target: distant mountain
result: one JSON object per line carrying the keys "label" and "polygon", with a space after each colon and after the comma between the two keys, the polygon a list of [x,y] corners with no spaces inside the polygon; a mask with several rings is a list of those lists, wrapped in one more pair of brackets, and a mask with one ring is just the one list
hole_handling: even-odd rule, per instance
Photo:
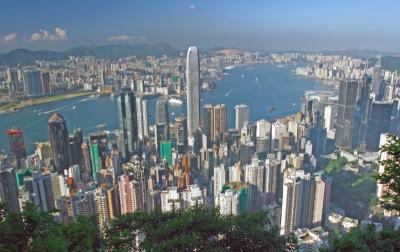
{"label": "distant mountain", "polygon": [[95,56],[97,57],[114,59],[124,57],[135,55],[139,58],[144,58],[147,56],[154,56],[159,57],[163,55],[172,56],[170,57],[177,56],[179,52],[167,43],[150,44],[140,43],[141,44],[127,45],[115,45],[93,46],[81,46],[73,47],[65,51],[60,52],[48,51],[45,50],[41,51],[33,51],[26,49],[17,49],[5,54],[0,54],[0,64],[14,66],[18,64],[25,65],[34,64],[36,60],[60,60],[65,59],[70,56]]}
{"label": "distant mountain", "polygon": [[[384,56],[381,58],[381,62],[382,68],[387,70],[394,71],[400,71],[400,57],[392,56]],[[370,58],[369,61],[370,66],[373,66],[377,60],[377,59],[375,56],[374,58]]]}
{"label": "distant mountain", "polygon": [[389,56],[394,55],[394,53],[388,52],[380,52],[379,50],[363,49],[349,49],[345,50],[325,50],[320,52],[323,54],[329,54],[340,55],[344,55],[357,58],[371,58],[376,57],[380,54],[382,54],[382,56]]}

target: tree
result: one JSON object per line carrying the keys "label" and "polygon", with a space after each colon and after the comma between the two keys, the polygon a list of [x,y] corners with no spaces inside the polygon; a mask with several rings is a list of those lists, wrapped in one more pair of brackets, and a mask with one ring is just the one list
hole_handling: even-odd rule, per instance
{"label": "tree", "polygon": [[387,210],[393,210],[400,211],[400,140],[398,136],[392,135],[388,135],[387,139],[387,143],[381,147],[380,151],[387,153],[388,157],[387,159],[381,160],[379,162],[384,168],[383,172],[375,175],[374,178],[380,183],[385,185],[383,200],[380,201],[380,205]]}
{"label": "tree", "polygon": [[98,249],[97,229],[94,220],[83,217],[78,217],[76,221],[64,225],[54,221],[53,211],[43,213],[37,211],[34,205],[28,203],[22,212],[15,213],[9,212],[4,204],[0,204],[0,211],[2,214],[0,218],[0,251],[92,251]]}
{"label": "tree", "polygon": [[[180,211],[165,213],[158,211],[147,213],[138,212],[124,215],[114,220],[107,232],[106,238],[107,250],[132,250],[137,251],[141,250],[152,251],[267,251],[284,251],[296,248],[297,242],[292,236],[288,238],[279,235],[278,229],[271,225],[266,212],[252,213],[244,213],[237,216],[221,216],[216,209],[197,208],[184,211]],[[138,247],[135,242],[136,236],[144,236],[143,241],[139,242]]]}
{"label": "tree", "polygon": [[321,249],[321,252],[336,252],[359,251],[400,251],[400,231],[389,231],[385,230],[378,233],[373,225],[370,225],[365,228],[357,228],[352,230],[348,233],[342,236],[341,236],[336,233],[332,233],[329,242],[329,246],[325,248]]}

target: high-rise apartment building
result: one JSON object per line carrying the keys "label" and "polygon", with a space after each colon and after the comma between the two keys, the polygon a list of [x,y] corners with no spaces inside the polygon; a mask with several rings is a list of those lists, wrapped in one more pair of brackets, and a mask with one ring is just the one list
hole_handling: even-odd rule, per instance
{"label": "high-rise apartment building", "polygon": [[119,187],[119,197],[121,209],[121,214],[132,213],[138,211],[144,211],[143,199],[142,190],[142,186],[139,181],[134,181],[133,176],[127,175],[120,175],[118,183]]}

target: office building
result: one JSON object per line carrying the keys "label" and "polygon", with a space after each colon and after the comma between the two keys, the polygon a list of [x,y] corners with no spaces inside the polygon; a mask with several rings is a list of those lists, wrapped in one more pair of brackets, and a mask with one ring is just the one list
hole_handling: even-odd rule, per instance
{"label": "office building", "polygon": [[12,128],[7,131],[9,142],[10,147],[10,151],[12,155],[15,159],[19,161],[21,159],[26,158],[26,153],[24,141],[24,134],[22,129],[18,128]]}
{"label": "office building", "polygon": [[132,91],[129,87],[125,86],[122,88],[118,98],[118,110],[120,133],[120,152],[122,153],[122,157],[126,160],[130,158],[132,154],[136,153],[138,149],[138,133],[136,107],[135,97]]}
{"label": "office building", "polygon": [[7,207],[10,211],[15,213],[20,211],[19,196],[19,192],[17,187],[15,170],[11,167],[0,167],[0,197],[1,201],[7,203]]}
{"label": "office building", "polygon": [[192,46],[188,49],[187,53],[186,70],[187,94],[187,117],[188,135],[192,135],[197,132],[200,126],[200,74],[199,53],[197,47]]}
{"label": "office building", "polygon": [[50,76],[49,72],[42,72],[40,76],[41,76],[42,92],[43,95],[47,95],[51,94],[51,87],[50,80]]}
{"label": "office building", "polygon": [[167,125],[169,125],[169,121],[168,102],[168,97],[164,96],[162,96],[158,98],[156,103],[155,118],[155,122],[158,123],[163,123]]}
{"label": "office building", "polygon": [[235,109],[235,128],[236,130],[240,131],[246,126],[249,124],[249,108],[247,105],[243,104],[238,104],[240,105],[236,105],[234,109]]}
{"label": "office building", "polygon": [[43,90],[41,80],[41,76],[39,71],[35,70],[27,70],[23,72],[23,74],[24,92],[27,97],[32,97],[39,96],[43,94]]}
{"label": "office building", "polygon": [[99,146],[96,142],[95,144],[89,144],[90,155],[91,165],[91,173],[94,180],[95,181],[97,181],[97,177],[99,172],[100,172],[101,166],[101,159],[99,155]]}
{"label": "office building", "polygon": [[64,170],[68,169],[72,161],[71,156],[69,141],[69,135],[66,122],[64,118],[58,113],[54,113],[49,119],[48,123],[49,133],[49,138],[51,146],[52,152],[52,156],[54,164],[56,171],[60,174],[64,174]]}
{"label": "office building", "polygon": [[337,113],[336,107],[329,105],[325,107],[324,112],[324,125],[328,132],[334,129],[335,123],[336,112]]}
{"label": "office building", "polygon": [[379,143],[381,134],[385,133],[389,133],[390,128],[390,124],[393,107],[393,103],[389,102],[380,102],[378,101],[371,104],[368,122],[367,127],[366,142],[366,146],[367,150],[372,151],[379,151]]}
{"label": "office building", "polygon": [[372,79],[372,92],[375,96],[375,100],[381,100],[383,95],[382,88],[383,85],[381,60],[381,56],[379,56],[378,60],[375,64],[373,68]]}
{"label": "office building", "polygon": [[337,108],[336,132],[335,139],[336,145],[342,148],[353,148],[353,133],[355,122],[355,117],[357,98],[358,86],[358,82],[353,80],[344,80],[340,82],[339,91],[339,98]]}

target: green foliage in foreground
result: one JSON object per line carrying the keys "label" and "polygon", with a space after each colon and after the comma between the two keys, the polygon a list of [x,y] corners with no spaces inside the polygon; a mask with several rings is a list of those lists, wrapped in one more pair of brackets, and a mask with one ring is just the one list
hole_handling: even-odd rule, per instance
{"label": "green foliage in foreground", "polygon": [[375,176],[375,179],[381,183],[386,185],[386,189],[384,193],[384,199],[380,203],[383,208],[390,210],[400,211],[400,137],[393,135],[388,135],[387,144],[381,147],[381,152],[386,152],[390,158],[380,161],[380,164],[384,166],[384,172]]}
{"label": "green foliage in foreground", "polygon": [[78,217],[76,221],[64,225],[54,221],[52,213],[38,213],[33,204],[28,204],[23,212],[19,213],[12,213],[7,211],[4,204],[0,204],[0,215],[0,251],[95,251],[99,244],[95,222],[91,219],[83,217]]}
{"label": "green foliage in foreground", "polygon": [[322,252],[337,252],[358,251],[367,252],[371,251],[390,252],[400,251],[400,231],[392,231],[386,230],[379,232],[376,231],[373,225],[363,229],[359,228],[354,229],[350,232],[342,236],[335,233],[334,232],[330,238],[329,247],[321,249]]}
{"label": "green foliage in foreground", "polygon": [[369,212],[369,207],[376,193],[376,183],[372,177],[373,171],[366,173],[356,173],[349,171],[343,169],[347,162],[346,158],[342,157],[339,157],[335,160],[331,160],[326,168],[328,175],[332,177],[332,188],[331,201],[336,204],[345,211],[348,216],[359,219],[363,219]]}
{"label": "green foliage in foreground", "polygon": [[[286,251],[295,249],[297,243],[294,237],[287,238],[279,235],[279,231],[277,227],[272,226],[266,212],[252,213],[245,213],[238,216],[221,216],[216,209],[198,208],[186,211],[181,211],[170,213],[161,213],[159,210],[151,213],[139,213],[127,214],[114,220],[106,235],[106,245],[108,250],[134,251],[139,250],[154,251]],[[137,247],[134,241],[137,234],[144,234],[145,238]]]}

